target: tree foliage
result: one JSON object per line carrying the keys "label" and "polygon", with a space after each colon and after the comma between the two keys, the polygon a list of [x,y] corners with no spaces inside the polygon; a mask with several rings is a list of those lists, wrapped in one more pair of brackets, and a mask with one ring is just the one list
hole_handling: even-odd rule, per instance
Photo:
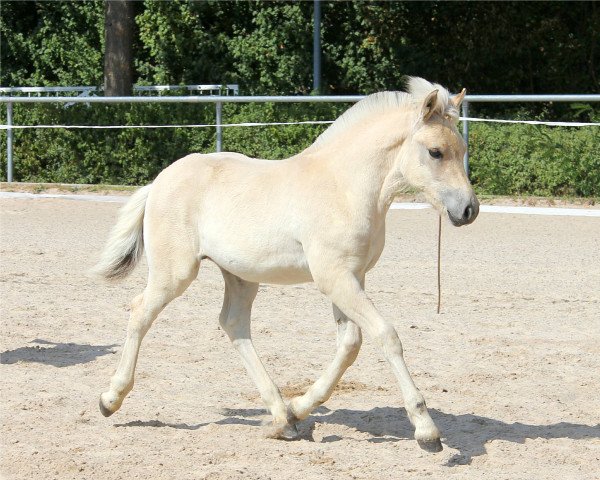
{"label": "tree foliage", "polygon": [[1,5],[0,30],[1,56],[0,85],[5,86],[101,85],[103,72],[103,2],[8,2],[3,1]]}
{"label": "tree foliage", "polygon": [[[369,93],[376,90],[399,88],[403,75],[419,75],[456,89],[464,85],[473,93],[528,93],[599,92],[598,44],[599,40],[600,10],[596,2],[433,2],[322,2],[323,84],[330,93]],[[176,1],[146,1],[136,3],[137,40],[134,46],[137,83],[162,84],[239,82],[247,94],[291,94],[309,92],[312,84],[312,2]],[[103,2],[98,0],[82,2],[6,1],[2,1],[0,30],[2,41],[0,83],[5,86],[70,85],[102,85]]]}

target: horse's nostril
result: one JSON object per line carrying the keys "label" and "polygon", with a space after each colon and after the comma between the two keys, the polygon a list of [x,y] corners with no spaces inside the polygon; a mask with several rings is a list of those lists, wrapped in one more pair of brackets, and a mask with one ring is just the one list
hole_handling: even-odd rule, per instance
{"label": "horse's nostril", "polygon": [[466,207],[463,214],[463,220],[468,221],[472,217],[473,213],[473,209],[471,205],[470,205]]}

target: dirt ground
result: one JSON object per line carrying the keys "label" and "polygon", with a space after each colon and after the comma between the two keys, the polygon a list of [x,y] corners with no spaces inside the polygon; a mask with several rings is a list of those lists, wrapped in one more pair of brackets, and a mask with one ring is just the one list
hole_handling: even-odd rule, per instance
{"label": "dirt ground", "polygon": [[[382,259],[367,279],[367,291],[386,318],[394,323],[403,341],[407,363],[443,436],[444,452],[432,455],[421,450],[413,439],[399,390],[388,365],[369,339],[333,397],[299,426],[301,440],[286,442],[263,438],[262,423],[268,419],[254,387],[217,322],[224,285],[216,266],[205,263],[192,287],[164,311],[147,336],[140,355],[135,386],[120,411],[108,419],[101,416],[97,406],[99,394],[106,389],[123,344],[129,301],[145,287],[144,265],[121,284],[105,285],[87,277],[114,221],[119,204],[50,199],[0,199],[1,404],[1,477],[8,479],[422,479],[600,479],[600,219],[482,213],[474,225],[457,229],[444,224],[442,314],[436,314],[436,214],[431,210],[390,211],[386,246]],[[254,343],[275,380],[287,397],[303,392],[334,356],[335,329],[328,301],[311,285],[261,287],[253,312]]]}

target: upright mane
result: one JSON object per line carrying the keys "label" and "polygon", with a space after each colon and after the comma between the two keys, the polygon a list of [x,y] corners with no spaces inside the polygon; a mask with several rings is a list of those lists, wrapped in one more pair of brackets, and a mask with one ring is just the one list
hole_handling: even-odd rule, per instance
{"label": "upright mane", "polygon": [[438,113],[449,116],[457,121],[459,115],[457,110],[450,101],[450,94],[447,89],[438,84],[432,83],[420,77],[406,77],[407,92],[389,91],[380,92],[369,95],[350,108],[334,121],[315,141],[308,150],[324,145],[343,131],[359,123],[367,117],[374,114],[382,114],[388,111],[421,103],[429,93],[438,89],[437,102],[434,108]]}
{"label": "upright mane", "polygon": [[450,100],[450,94],[448,90],[442,86],[436,83],[432,83],[420,77],[407,77],[406,81],[408,90],[415,103],[420,103],[434,90],[438,90],[436,104],[433,110],[442,115],[450,116],[453,120],[458,121],[459,113],[455,106]]}

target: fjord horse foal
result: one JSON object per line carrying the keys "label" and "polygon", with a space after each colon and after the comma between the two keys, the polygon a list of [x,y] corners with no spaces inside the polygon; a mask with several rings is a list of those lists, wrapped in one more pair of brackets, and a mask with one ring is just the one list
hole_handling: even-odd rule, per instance
{"label": "fjord horse foal", "polygon": [[[383,318],[364,291],[365,274],[376,264],[384,247],[386,214],[398,190],[409,186],[424,192],[429,202],[456,226],[471,223],[477,217],[479,205],[462,165],[466,146],[456,128],[459,107],[465,93],[451,97],[445,88],[418,78],[410,78],[408,92],[383,92],[366,97],[339,117],[310,147],[289,159],[278,161],[256,160],[237,153],[195,154],[184,157],[162,171],[153,183],[138,190],[122,210],[96,270],[103,278],[118,279],[129,273],[145,250],[148,263],[148,283],[143,293],[134,299],[121,359],[107,391],[100,396],[100,410],[106,417],[118,410],[134,382],[134,371],[142,339],[161,310],[172,300],[183,293],[197,275],[201,261],[210,260],[219,266],[225,280],[225,294],[220,321],[274,419],[268,433],[272,437],[290,439],[297,436],[296,422],[307,417],[314,408],[328,399],[345,370],[354,362],[362,342],[361,329],[378,345],[398,380],[410,420],[415,428],[415,437],[423,449],[441,451],[440,433],[428,413],[423,395],[417,389],[404,362],[402,345],[393,326]],[[331,299],[338,328],[338,346],[332,363],[305,394],[292,399],[288,406],[266,371],[251,341],[250,311],[260,283],[289,284],[311,281]]]}

